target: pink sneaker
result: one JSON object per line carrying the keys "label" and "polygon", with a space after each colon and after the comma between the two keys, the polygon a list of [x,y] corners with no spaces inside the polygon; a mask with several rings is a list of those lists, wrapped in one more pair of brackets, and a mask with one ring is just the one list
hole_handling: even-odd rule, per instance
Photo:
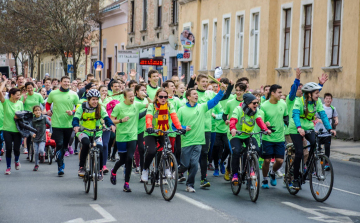
{"label": "pink sneaker", "polygon": [[21,166],[20,162],[15,162],[15,169],[18,170],[22,167]]}
{"label": "pink sneaker", "polygon": [[2,161],[1,156],[0,157],[0,161]]}
{"label": "pink sneaker", "polygon": [[66,158],[67,157],[69,157],[69,152],[67,150],[65,153]]}
{"label": "pink sneaker", "polygon": [[108,173],[109,171],[106,166],[105,164],[103,167],[103,173]]}
{"label": "pink sneaker", "polygon": [[11,173],[11,168],[7,168],[5,172],[5,175],[10,175]]}
{"label": "pink sneaker", "polygon": [[74,151],[71,145],[70,147],[69,145],[68,150],[71,156],[74,152]]}

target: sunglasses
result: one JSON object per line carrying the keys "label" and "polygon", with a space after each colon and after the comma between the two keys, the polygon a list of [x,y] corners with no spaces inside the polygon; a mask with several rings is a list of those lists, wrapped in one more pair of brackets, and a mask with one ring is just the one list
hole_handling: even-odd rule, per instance
{"label": "sunglasses", "polygon": [[168,99],[168,96],[158,96],[160,100],[161,99]]}
{"label": "sunglasses", "polygon": [[258,102],[252,102],[253,105],[258,105],[260,103]]}

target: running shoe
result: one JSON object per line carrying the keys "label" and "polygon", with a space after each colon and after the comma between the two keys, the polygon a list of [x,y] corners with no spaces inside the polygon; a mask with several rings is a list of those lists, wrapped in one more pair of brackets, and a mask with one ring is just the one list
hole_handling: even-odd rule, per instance
{"label": "running shoe", "polygon": [[125,192],[131,192],[131,190],[129,186],[129,183],[127,182],[125,182],[123,190]]}
{"label": "running shoe", "polygon": [[82,167],[80,167],[78,171],[78,176],[80,177],[84,177],[85,173],[85,169]]}
{"label": "running shoe", "polygon": [[275,173],[278,178],[282,178],[283,177],[283,173],[279,170],[278,169]]}
{"label": "running shoe", "polygon": [[28,155],[26,158],[28,161],[30,159]]}
{"label": "running shoe", "polygon": [[187,186],[186,191],[191,193],[195,193],[195,189],[191,186]]}
{"label": "running shoe", "polygon": [[165,177],[170,179],[171,177],[172,179],[172,174],[170,170],[171,169],[165,169]]}
{"label": "running shoe", "polygon": [[108,168],[107,168],[105,164],[103,167],[103,173],[105,174],[109,172]]}
{"label": "running shoe", "polygon": [[141,176],[141,180],[144,182],[148,182],[148,170],[143,170]]}
{"label": "running shoe", "polygon": [[4,152],[4,149],[1,149],[0,154],[0,156],[3,156]]}
{"label": "running shoe", "polygon": [[238,185],[238,181],[239,181],[238,177],[238,173],[235,173],[234,175],[233,173],[232,182],[234,185]]}
{"label": "running shoe", "polygon": [[155,185],[157,187],[161,186],[160,185],[160,181],[158,180],[156,180]]}
{"label": "running shoe", "polygon": [[23,154],[28,154],[28,149],[26,148],[23,149]]}
{"label": "running shoe", "polygon": [[262,183],[262,188],[265,189],[269,189],[268,180],[263,180]]}
{"label": "running shoe", "polygon": [[324,170],[326,171],[330,171],[330,167],[328,163],[326,164],[325,165]]}
{"label": "running shoe", "polygon": [[214,165],[213,167],[212,163],[209,163],[208,166],[208,170],[213,171],[215,170]]}
{"label": "running shoe", "polygon": [[202,180],[201,181],[200,187],[202,188],[209,187],[210,187],[210,182],[208,182],[206,178]]}
{"label": "running shoe", "polygon": [[226,181],[230,181],[230,171],[226,169],[225,176],[224,174],[224,178]]}
{"label": "running shoe", "polygon": [[269,170],[270,183],[272,186],[276,186],[277,184],[277,182],[276,177],[274,172],[270,171]]}
{"label": "running shoe", "polygon": [[74,154],[74,151],[71,145],[70,147],[69,145],[68,150],[70,154],[70,155]]}
{"label": "running shoe", "polygon": [[136,167],[135,172],[135,174],[139,174],[140,172],[139,167]]}
{"label": "running shoe", "polygon": [[213,175],[213,176],[218,177],[219,177],[219,170],[217,169],[215,169]]}
{"label": "running shoe", "polygon": [[220,168],[220,170],[221,174],[225,174],[225,166],[223,162],[219,162]]}
{"label": "running shoe", "polygon": [[78,155],[78,150],[76,148],[74,151],[75,156],[76,155]]}
{"label": "running shoe", "polygon": [[10,175],[11,173],[11,168],[7,168],[5,172],[5,175]]}
{"label": "running shoe", "polygon": [[293,180],[292,184],[292,188],[296,190],[300,190],[301,189],[300,182],[297,180]]}
{"label": "running shoe", "polygon": [[110,161],[113,162],[117,161],[116,160],[115,157],[111,157]]}
{"label": "running shoe", "polygon": [[59,176],[64,175],[64,171],[65,165],[64,163],[60,166],[58,166],[58,174]]}
{"label": "running shoe", "polygon": [[103,171],[100,170],[98,174],[98,181],[103,181]]}
{"label": "running shoe", "polygon": [[186,180],[186,178],[185,178],[183,173],[179,173],[178,183],[179,182],[187,181]]}
{"label": "running shoe", "polygon": [[34,169],[32,170],[34,171],[38,171],[39,165],[35,165]]}
{"label": "running shoe", "polygon": [[116,174],[113,173],[113,169],[112,168],[110,178],[110,182],[114,185],[116,185]]}
{"label": "running shoe", "polygon": [[65,153],[66,158],[67,157],[69,157],[69,152],[67,150]]}
{"label": "running shoe", "polygon": [[19,161],[17,162],[15,162],[15,169],[18,170],[21,168],[21,165]]}

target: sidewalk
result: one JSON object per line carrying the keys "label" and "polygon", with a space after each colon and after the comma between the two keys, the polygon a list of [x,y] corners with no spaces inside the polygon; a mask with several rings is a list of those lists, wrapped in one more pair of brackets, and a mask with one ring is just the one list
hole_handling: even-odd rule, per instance
{"label": "sidewalk", "polygon": [[346,161],[359,162],[360,164],[360,142],[349,141],[345,141],[340,139],[332,139],[331,146],[331,150],[330,157],[333,158],[342,160]]}

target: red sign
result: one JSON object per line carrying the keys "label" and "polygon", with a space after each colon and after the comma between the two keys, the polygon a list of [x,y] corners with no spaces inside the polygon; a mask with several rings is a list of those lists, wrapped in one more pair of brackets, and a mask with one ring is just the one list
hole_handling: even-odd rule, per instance
{"label": "red sign", "polygon": [[159,66],[163,66],[163,62],[162,59],[140,59],[140,65],[148,65]]}

